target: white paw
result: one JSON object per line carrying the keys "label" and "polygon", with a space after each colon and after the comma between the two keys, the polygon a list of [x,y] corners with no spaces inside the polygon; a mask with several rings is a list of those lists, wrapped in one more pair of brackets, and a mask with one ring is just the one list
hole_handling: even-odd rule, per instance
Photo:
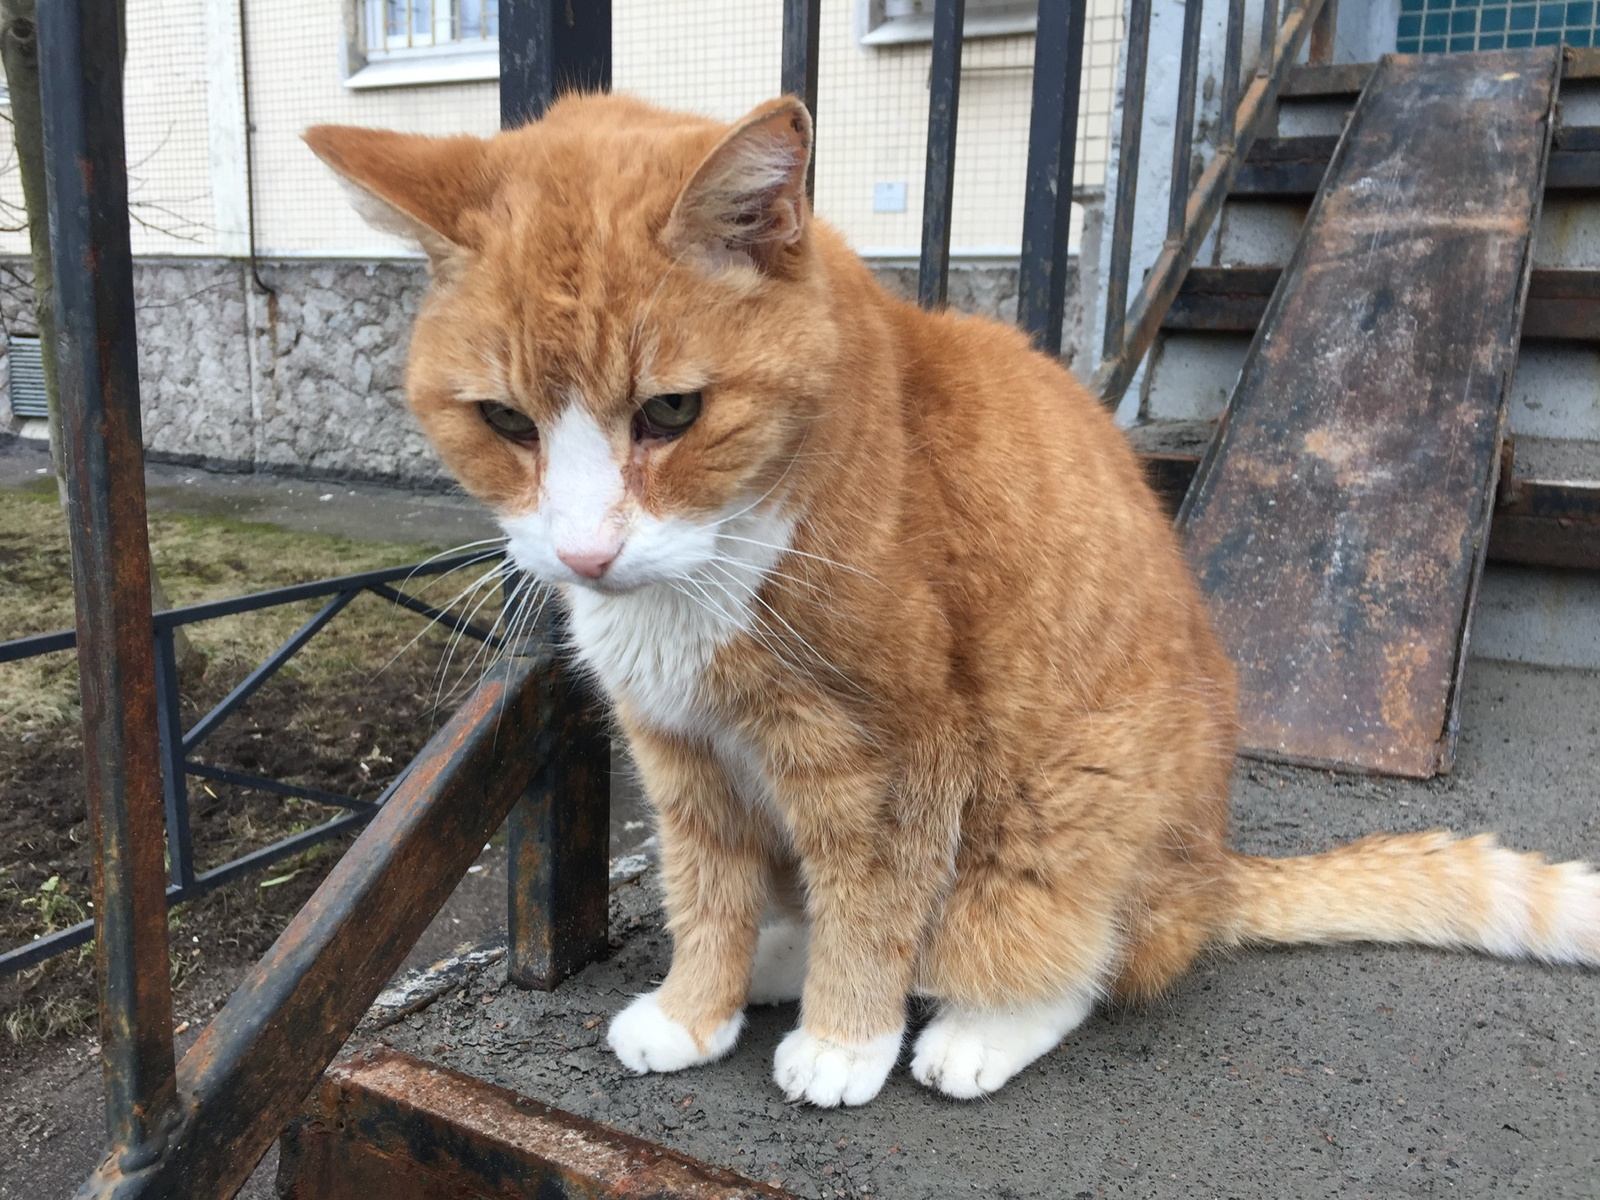
{"label": "white paw", "polygon": [[807,970],[809,935],[809,926],[800,922],[785,920],[761,928],[748,995],[748,1003],[764,1005],[796,1001],[800,999]]}
{"label": "white paw", "polygon": [[774,1061],[774,1080],[790,1100],[804,1100],[821,1107],[863,1105],[878,1093],[898,1059],[904,1027],[861,1043],[845,1043],[816,1037],[798,1028],[784,1038],[777,1049]]}
{"label": "white paw", "polygon": [[954,1098],[970,1099],[995,1092],[1022,1069],[1055,1047],[1063,1037],[1085,1019],[1092,1009],[1092,998],[1074,995],[1053,1002],[1018,1009],[970,1010],[949,1007],[931,1022],[917,1038],[910,1071],[918,1081]]}
{"label": "white paw", "polygon": [[744,1023],[742,1011],[713,1032],[706,1049],[702,1050],[686,1027],[664,1014],[657,1002],[655,992],[638,996],[612,1020],[607,1033],[607,1043],[622,1064],[636,1074],[677,1071],[721,1058],[734,1048]]}

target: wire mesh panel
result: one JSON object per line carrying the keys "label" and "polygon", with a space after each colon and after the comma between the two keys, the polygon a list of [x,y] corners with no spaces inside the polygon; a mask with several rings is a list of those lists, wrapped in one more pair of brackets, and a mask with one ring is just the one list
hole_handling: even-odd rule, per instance
{"label": "wire mesh panel", "polygon": [[[920,5],[859,0],[826,0],[822,3],[815,201],[819,214],[841,229],[856,248],[872,256],[912,259],[919,245],[929,96],[930,47]],[[782,6],[711,0],[692,6],[666,6],[643,0],[614,0],[614,85],[656,102],[731,120],[778,91]],[[969,36],[964,48],[951,251],[958,256],[1012,257],[1020,244],[1034,45],[1030,29],[1032,5],[969,5],[969,29],[1002,31],[994,36]],[[1076,180],[1078,187],[1099,188],[1104,182],[1121,17],[1117,0],[1090,0]]]}
{"label": "wire mesh panel", "polygon": [[[125,71],[126,113],[125,122],[132,244],[135,254],[216,254],[216,211],[213,201],[206,62],[208,26],[206,0],[142,0],[127,7],[128,44]],[[0,254],[26,254],[29,248],[20,182],[8,123],[3,135],[7,143],[0,157],[0,210],[6,214],[0,230]]]}
{"label": "wire mesh panel", "polygon": [[[248,204],[253,198],[257,252],[264,256],[387,257],[412,253],[397,240],[371,229],[353,212],[331,173],[313,157],[299,136],[311,123],[349,123],[433,134],[494,132],[496,125],[497,0],[288,0],[245,4],[242,31],[237,6],[198,0],[141,0],[128,8],[127,121],[134,250],[141,255],[239,255],[247,249]],[[823,0],[820,47],[816,199],[818,211],[868,255],[915,259],[920,238],[930,58],[928,0]],[[956,257],[1013,257],[1020,243],[1034,49],[1031,2],[968,0],[951,243]],[[692,5],[613,0],[614,86],[664,105],[732,120],[780,90],[781,0],[702,0]],[[1104,182],[1122,15],[1119,0],[1089,0],[1076,172],[1076,187],[1098,189]],[[14,161],[0,156],[0,208],[22,202]],[[20,220],[3,220],[0,254],[27,254],[27,236]],[[249,62],[247,125],[244,61]]]}

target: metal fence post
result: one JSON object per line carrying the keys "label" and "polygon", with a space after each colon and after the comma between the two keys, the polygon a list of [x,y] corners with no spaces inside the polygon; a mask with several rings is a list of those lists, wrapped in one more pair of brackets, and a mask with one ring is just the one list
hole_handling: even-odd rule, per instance
{"label": "metal fence post", "polygon": [[1125,64],[1122,98],[1123,113],[1116,162],[1116,194],[1111,216],[1113,228],[1107,277],[1102,359],[1108,359],[1121,354],[1125,336],[1132,236],[1136,202],[1148,60],[1152,0],[1131,0],[1128,12],[1128,24],[1122,52]]}
{"label": "metal fence post", "polygon": [[120,32],[116,0],[53,0],[38,9],[41,89],[54,266],[58,293],[60,370],[85,748],[86,797],[95,855],[97,961],[108,1132],[120,1170],[134,1172],[160,1156],[176,1109],[163,852],[163,814],[123,120]]}
{"label": "metal fence post", "polygon": [[193,886],[195,876],[190,825],[180,693],[173,628],[162,625],[155,633],[155,667],[160,747],[170,880],[180,890]]}
{"label": "metal fence post", "polygon": [[[819,42],[821,0],[784,0],[781,72],[781,91],[801,98],[812,118],[814,130],[817,117]],[[806,185],[808,199],[814,199],[814,182],[815,168],[813,163],[808,169]]]}
{"label": "metal fence post", "polygon": [[516,748],[538,762],[535,775],[508,818],[508,977],[521,986],[547,991],[604,953],[607,941],[610,746],[601,712],[592,692],[565,670],[549,638],[533,652],[546,660],[540,664],[541,687],[549,691],[551,718],[540,731],[537,745]]}
{"label": "metal fence post", "polygon": [[[562,642],[557,621],[538,618],[521,645],[507,644],[507,654],[538,660],[534,670],[549,716],[540,729],[537,744],[517,748],[537,765],[525,791],[508,816],[508,978],[521,986],[547,991],[603,953],[608,939],[610,745],[602,710],[591,689],[564,670],[557,648]],[[513,612],[532,599],[518,596],[526,581],[508,565],[503,583],[506,607]]]}
{"label": "metal fence post", "polygon": [[1019,275],[1019,323],[1039,348],[1052,355],[1060,354],[1069,253],[1070,220],[1087,0],[1040,0],[1036,38],[1026,191]]}
{"label": "metal fence post", "polygon": [[956,148],[965,0],[936,0],[929,85],[930,101],[923,208],[923,229],[917,298],[924,307],[940,307],[945,303],[947,294],[949,250],[953,204],[953,178]]}
{"label": "metal fence post", "polygon": [[499,18],[501,126],[510,129],[539,118],[554,99],[565,91],[609,91],[611,84],[611,0],[502,0]]}
{"label": "metal fence post", "polygon": [[[539,747],[514,747],[513,753],[534,755],[541,766],[509,817],[508,976],[519,985],[548,990],[604,951],[607,933],[609,810],[609,744],[603,716],[588,692],[566,676],[557,655],[541,668],[554,700],[554,717],[541,734]],[[557,95],[569,90],[609,90],[611,79],[611,0],[503,0],[501,11],[501,125],[509,128],[542,114]],[[517,581],[508,573],[506,586],[508,602]],[[549,638],[533,652],[549,655]]]}

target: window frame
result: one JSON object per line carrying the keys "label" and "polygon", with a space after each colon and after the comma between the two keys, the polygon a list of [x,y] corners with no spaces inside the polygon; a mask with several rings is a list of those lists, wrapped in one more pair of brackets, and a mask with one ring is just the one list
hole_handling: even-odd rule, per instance
{"label": "window frame", "polygon": [[[889,0],[855,0],[856,40],[862,47],[878,47],[932,42],[933,25],[932,4],[928,2],[928,12],[911,15],[888,15]],[[963,25],[964,40],[992,37],[1032,35],[1037,29],[1037,3],[1026,0],[968,0]]]}
{"label": "window frame", "polygon": [[[454,40],[456,13],[462,0],[428,0],[431,16],[428,44],[410,44],[417,34],[388,36],[384,19],[387,0],[348,0],[346,31],[348,47],[345,87],[356,90],[492,81],[499,78],[499,44],[497,35]],[[382,31],[383,46],[375,46],[374,27]],[[437,32],[443,26],[447,31],[447,40],[440,40]],[[493,0],[481,0],[485,9]]]}

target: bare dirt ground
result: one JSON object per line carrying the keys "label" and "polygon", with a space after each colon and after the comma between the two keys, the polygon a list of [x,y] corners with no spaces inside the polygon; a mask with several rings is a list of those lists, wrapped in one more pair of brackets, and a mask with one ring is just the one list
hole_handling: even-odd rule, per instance
{"label": "bare dirt ground", "polygon": [[[476,506],[461,497],[154,466],[149,473],[153,556],[174,604],[183,604],[408,561],[493,532]],[[381,600],[362,596],[203,745],[201,760],[368,800],[376,797],[449,713],[472,647],[458,651],[454,671],[440,674],[448,639]],[[85,918],[91,911],[90,857],[83,804],[75,661],[71,652],[0,667],[0,947],[8,948]],[[68,1196],[98,1158],[103,1135],[92,954],[85,949],[0,981],[0,1196]],[[172,910],[171,964],[179,1045],[191,1040],[310,893],[350,840],[346,836]],[[73,605],[64,524],[41,446],[9,439],[0,443],[0,640],[71,626]],[[190,799],[196,863],[203,870],[327,820],[341,810],[191,778]],[[315,603],[191,627],[206,663],[183,678],[184,719],[190,724],[235,685],[267,651],[315,610]],[[493,932],[504,908],[504,875],[491,850],[454,907],[417,947],[414,963]],[[460,587],[444,580],[426,586],[429,599],[448,600]],[[498,605],[489,603],[479,620],[491,621]]]}

